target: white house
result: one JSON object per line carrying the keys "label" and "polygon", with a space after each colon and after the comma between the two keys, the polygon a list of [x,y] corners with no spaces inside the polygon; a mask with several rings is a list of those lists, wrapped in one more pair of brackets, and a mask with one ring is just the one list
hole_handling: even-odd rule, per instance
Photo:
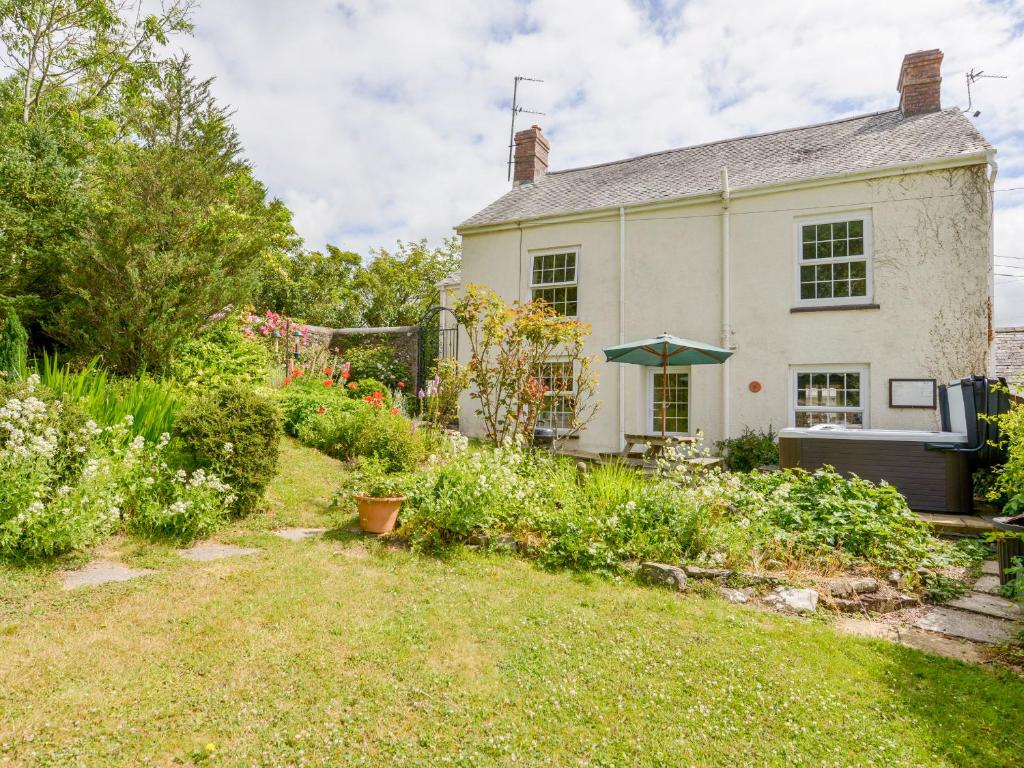
{"label": "white house", "polygon": [[[891,387],[906,379],[921,380],[909,390],[991,369],[992,241],[992,186],[996,176],[995,151],[959,108],[940,108],[940,50],[907,54],[898,77],[899,108],[820,124],[709,143],[575,169],[548,171],[549,144],[538,125],[516,134],[514,188],[457,227],[464,241],[461,285],[484,284],[510,300],[546,299],[559,311],[593,325],[589,351],[603,361],[601,348],[665,332],[734,349],[727,365],[670,369],[667,385],[670,431],[683,435],[702,430],[710,443],[750,428],[806,426],[827,421],[862,427],[937,429],[938,411],[918,401],[890,400]],[[617,451],[625,434],[657,432],[661,370],[600,363],[602,412],[578,439],[581,451]],[[461,426],[470,435],[481,431],[467,400]],[[558,425],[557,398],[549,421]]]}

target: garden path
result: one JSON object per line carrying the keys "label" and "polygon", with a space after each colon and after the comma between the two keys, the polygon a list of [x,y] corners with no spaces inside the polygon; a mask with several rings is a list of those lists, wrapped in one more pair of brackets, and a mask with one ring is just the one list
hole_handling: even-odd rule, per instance
{"label": "garden path", "polygon": [[[153,569],[133,568],[109,558],[99,558],[88,563],[79,569],[63,572],[61,578],[63,588],[67,590],[88,586],[97,586],[108,583],[125,581],[159,572]],[[226,558],[244,556],[258,553],[261,549],[253,547],[244,547],[208,541],[198,543],[186,549],[176,550],[181,557],[198,562],[204,562]],[[290,541],[296,542],[324,534],[327,529],[321,528],[283,528],[274,531],[275,535]]]}
{"label": "garden path", "polygon": [[982,574],[970,592],[945,604],[927,608],[923,613],[913,612],[912,624],[884,620],[861,618],[843,618],[836,622],[836,628],[847,633],[880,639],[966,661],[986,662],[985,646],[1009,643],[1021,628],[1024,611],[1018,604],[998,595],[998,564],[993,560],[983,563]]}

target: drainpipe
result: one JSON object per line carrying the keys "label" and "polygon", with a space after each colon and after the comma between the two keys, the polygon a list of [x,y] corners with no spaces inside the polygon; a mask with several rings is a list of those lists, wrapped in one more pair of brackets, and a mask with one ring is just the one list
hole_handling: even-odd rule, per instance
{"label": "drainpipe", "polygon": [[[722,306],[722,321],[721,342],[723,348],[732,350],[731,308],[730,217],[730,191],[728,171],[724,165],[721,170],[721,190],[723,211],[721,219],[722,225],[722,284],[721,288]],[[721,399],[723,439],[729,438],[731,430],[730,417],[730,364],[727,359],[721,366]]]}
{"label": "drainpipe", "polygon": [[993,347],[994,341],[992,337],[994,333],[994,253],[994,195],[996,179],[998,174],[998,165],[995,159],[996,150],[990,150],[987,154],[987,162],[991,170],[989,178],[990,195],[989,200],[989,260],[988,281],[989,285],[988,318],[988,345],[986,355],[986,367],[987,375],[994,378],[997,374],[995,367],[995,357]]}
{"label": "drainpipe", "polygon": [[[625,343],[625,256],[626,252],[625,219],[625,206],[619,206],[619,299],[618,304],[619,344]],[[625,366],[620,364],[618,368],[618,404],[619,426],[619,451],[625,447],[626,412],[625,381]]]}

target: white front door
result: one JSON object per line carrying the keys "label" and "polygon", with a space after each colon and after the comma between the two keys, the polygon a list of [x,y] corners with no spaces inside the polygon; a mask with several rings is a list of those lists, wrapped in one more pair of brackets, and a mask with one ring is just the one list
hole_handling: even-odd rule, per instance
{"label": "white front door", "polygon": [[665,411],[665,433],[671,435],[690,435],[689,412],[689,367],[669,367],[666,374],[659,368],[648,369],[647,384],[647,400],[646,429],[649,434],[660,434],[662,430],[662,397],[664,391]]}

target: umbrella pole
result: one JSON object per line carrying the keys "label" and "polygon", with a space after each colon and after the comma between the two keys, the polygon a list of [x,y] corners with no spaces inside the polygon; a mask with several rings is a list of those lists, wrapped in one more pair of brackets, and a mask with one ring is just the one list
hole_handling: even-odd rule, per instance
{"label": "umbrella pole", "polygon": [[666,435],[666,394],[667,372],[667,354],[663,353],[662,357],[663,367],[663,374],[661,392],[661,424],[662,438],[664,439]]}

